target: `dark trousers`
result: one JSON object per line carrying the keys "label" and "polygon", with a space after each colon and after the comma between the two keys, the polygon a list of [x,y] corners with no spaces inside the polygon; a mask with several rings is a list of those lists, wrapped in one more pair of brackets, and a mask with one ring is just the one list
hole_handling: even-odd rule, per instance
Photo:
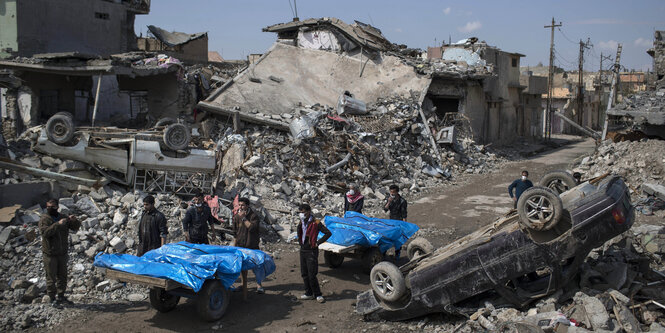
{"label": "dark trousers", "polygon": [[58,295],[64,295],[67,285],[67,265],[68,255],[63,255],[51,256],[43,253],[43,261],[46,274],[47,290],[47,294],[53,298],[56,294],[56,290]]}
{"label": "dark trousers", "polygon": [[318,249],[300,249],[300,256],[301,276],[302,276],[305,288],[305,295],[311,295],[317,297],[322,295],[319,284],[317,279],[318,267]]}
{"label": "dark trousers", "polygon": [[206,237],[202,238],[190,238],[190,243],[197,244],[209,244],[208,238]]}

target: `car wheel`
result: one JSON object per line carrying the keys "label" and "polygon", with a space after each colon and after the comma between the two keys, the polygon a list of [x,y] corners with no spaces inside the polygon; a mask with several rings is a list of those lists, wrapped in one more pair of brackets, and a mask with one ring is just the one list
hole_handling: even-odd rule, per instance
{"label": "car wheel", "polygon": [[176,123],[176,120],[172,118],[168,117],[165,117],[161,118],[155,123],[154,127],[158,127],[167,126]]}
{"label": "car wheel", "polygon": [[325,264],[331,268],[337,268],[341,266],[344,260],[344,256],[340,254],[329,251],[325,251],[324,254],[324,258]]}
{"label": "car wheel", "polygon": [[215,279],[216,280],[207,280],[198,294],[197,301],[197,309],[201,318],[206,321],[215,321],[220,319],[225,312],[229,304],[230,298],[229,294],[220,281]]}
{"label": "car wheel", "polygon": [[569,173],[565,171],[554,171],[547,174],[541,178],[539,185],[543,187],[546,187],[554,191],[555,193],[560,194],[578,185],[574,177]]}
{"label": "car wheel", "polygon": [[180,297],[168,293],[162,288],[151,288],[149,292],[150,303],[153,308],[160,312],[165,313],[170,311],[174,309],[177,305],[179,301]]}
{"label": "car wheel", "polygon": [[372,287],[377,296],[381,299],[388,302],[395,302],[402,298],[406,293],[406,285],[404,277],[397,266],[389,262],[383,261],[374,266],[370,274],[370,279]]}
{"label": "car wheel", "polygon": [[46,126],[46,133],[49,140],[57,144],[65,144],[71,140],[74,136],[75,129],[73,119],[70,113],[63,112],[59,112],[48,119]]}
{"label": "car wheel", "polygon": [[410,242],[407,247],[407,255],[410,261],[411,260],[417,257],[425,255],[433,252],[434,248],[432,244],[426,239],[422,237],[417,237]]}
{"label": "car wheel", "polygon": [[363,260],[364,270],[366,273],[370,273],[372,269],[376,264],[380,263],[383,259],[383,255],[377,247],[371,247],[365,251],[362,257]]}
{"label": "car wheel", "polygon": [[561,218],[563,213],[563,205],[559,196],[549,188],[539,187],[532,187],[523,192],[520,197],[517,204],[517,209],[520,219],[520,223],[525,227],[533,230],[540,231],[548,230],[555,226]]}
{"label": "car wheel", "polygon": [[190,134],[189,130],[186,125],[177,123],[168,126],[165,130],[163,135],[163,139],[164,143],[169,149],[176,150],[180,150],[185,149],[189,145],[190,139]]}

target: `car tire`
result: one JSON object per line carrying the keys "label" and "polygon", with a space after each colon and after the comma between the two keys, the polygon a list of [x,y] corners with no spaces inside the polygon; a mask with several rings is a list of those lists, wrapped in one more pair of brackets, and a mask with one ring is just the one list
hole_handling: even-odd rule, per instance
{"label": "car tire", "polygon": [[344,256],[340,254],[329,251],[324,251],[324,260],[326,265],[331,268],[337,268],[341,266],[344,260]]}
{"label": "car tire", "polygon": [[407,254],[409,261],[417,257],[425,255],[433,252],[434,248],[432,244],[426,239],[422,237],[417,237],[410,242],[407,247]]}
{"label": "car tire", "polygon": [[161,313],[171,312],[177,305],[180,299],[179,296],[172,295],[168,293],[162,288],[151,288],[149,292],[149,297],[151,306]]}
{"label": "car tire", "polygon": [[406,283],[404,277],[397,266],[392,263],[386,261],[382,261],[373,267],[370,274],[370,279],[372,288],[377,296],[382,300],[388,302],[394,302],[400,300],[406,293]]}
{"label": "car tire", "polygon": [[371,247],[365,251],[362,256],[364,270],[366,273],[370,273],[374,266],[379,263],[383,260],[383,255],[377,247]]}
{"label": "car tire", "polygon": [[57,144],[65,144],[71,140],[74,136],[75,130],[73,119],[71,114],[64,112],[60,112],[50,117],[47,122],[45,130],[46,130],[46,134],[49,140]]}
{"label": "car tire", "polygon": [[199,291],[197,299],[197,311],[202,319],[209,322],[219,320],[224,314],[230,302],[230,295],[227,289],[225,289],[220,280],[214,279],[212,280],[206,280],[201,290]]}
{"label": "car tire", "polygon": [[574,177],[569,173],[565,171],[554,171],[549,173],[548,173],[542,177],[539,183],[540,186],[549,188],[558,194],[560,194],[578,185]]}
{"label": "car tire", "polygon": [[542,231],[548,230],[555,226],[561,219],[563,214],[563,205],[560,197],[552,190],[548,188],[537,186],[539,187],[531,187],[522,193],[517,203],[517,209],[520,219],[520,224],[525,227],[532,230]]}
{"label": "car tire", "polygon": [[176,123],[170,125],[164,130],[163,139],[164,144],[170,149],[175,150],[182,150],[188,147],[189,143],[190,143],[191,135],[187,126],[183,124]]}
{"label": "car tire", "polygon": [[167,126],[176,123],[176,120],[172,118],[168,117],[165,117],[161,118],[155,123],[154,127],[158,127]]}

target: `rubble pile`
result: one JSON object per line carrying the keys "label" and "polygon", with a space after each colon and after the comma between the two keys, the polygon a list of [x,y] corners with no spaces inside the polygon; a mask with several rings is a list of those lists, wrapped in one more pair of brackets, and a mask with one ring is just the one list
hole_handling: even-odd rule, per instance
{"label": "rubble pile", "polygon": [[249,197],[252,202],[258,202],[266,208],[266,221],[286,239],[292,232],[293,209],[298,202],[309,202],[319,215],[342,215],[342,196],[348,184],[355,183],[366,198],[364,213],[370,215],[383,214],[380,207],[388,192],[388,185],[397,184],[407,199],[427,190],[444,184],[448,178],[464,173],[487,173],[504,160],[466,137],[460,137],[456,143],[439,149],[444,159],[441,167],[424,133],[422,123],[416,121],[418,103],[412,98],[391,97],[379,100],[375,103],[368,105],[369,114],[364,116],[354,116],[345,119],[324,111],[326,107],[316,106],[305,107],[308,117],[313,117],[311,135],[302,139],[295,139],[275,130],[255,127],[247,130],[244,135],[233,134],[229,128],[218,138],[219,148],[223,155],[218,192],[225,199],[230,200],[237,194]]}
{"label": "rubble pile", "polygon": [[625,97],[624,97],[622,101],[613,107],[614,110],[636,111],[655,112],[665,112],[665,88],[661,88],[657,90],[649,90]]}
{"label": "rubble pile", "polygon": [[665,188],[663,187],[665,174],[665,145],[662,140],[655,140],[643,139],[639,141],[625,141],[616,143],[609,140],[602,142],[597,148],[593,155],[584,157],[574,170],[582,173],[584,178],[590,178],[599,176],[607,172],[620,175],[624,178],[633,193],[642,195],[642,199],[634,195],[632,200],[636,203],[652,197],[649,207],[657,208],[642,210],[641,205],[637,205],[639,211],[647,212],[646,216],[653,213],[665,215],[665,211],[662,210],[662,202],[665,198]]}
{"label": "rubble pile", "polygon": [[[71,197],[67,197],[59,199],[59,210],[61,214],[75,214],[81,221],[81,228],[76,232],[70,233],[69,274],[68,294],[71,300],[78,303],[121,300],[140,301],[145,299],[145,288],[125,285],[116,281],[105,280],[102,273],[92,267],[93,259],[98,252],[113,253],[127,253],[134,254],[137,247],[138,223],[143,210],[142,199],[147,194],[138,192],[128,192],[117,186],[105,186],[86,194],[79,192]],[[0,330],[7,331],[33,326],[42,327],[55,325],[66,318],[48,304],[48,298],[45,294],[46,284],[42,261],[41,238],[38,226],[39,217],[43,207],[37,206],[24,210],[15,207],[16,216],[9,225],[0,225],[0,308],[4,314],[0,319]],[[187,203],[174,195],[156,194],[155,199],[155,207],[167,216],[169,233],[168,242],[184,241],[181,222]],[[224,207],[220,211],[220,216],[229,216],[230,212]],[[221,244],[227,244],[231,237],[227,240],[222,233]],[[8,311],[15,312],[10,315]]]}

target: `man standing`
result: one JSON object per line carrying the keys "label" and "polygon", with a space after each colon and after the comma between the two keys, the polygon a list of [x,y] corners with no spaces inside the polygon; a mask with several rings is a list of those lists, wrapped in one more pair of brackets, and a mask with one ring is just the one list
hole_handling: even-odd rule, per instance
{"label": "man standing", "polygon": [[364,197],[357,189],[356,184],[349,184],[349,191],[346,193],[344,203],[344,212],[351,211],[357,212],[362,214],[362,210],[364,203]]}
{"label": "man standing", "polygon": [[193,199],[193,205],[187,210],[182,223],[186,241],[191,243],[200,244],[208,244],[208,232],[212,231],[212,237],[213,242],[216,238],[214,226],[215,220],[212,215],[211,210],[205,202],[203,193],[198,191]]}
{"label": "man standing", "polygon": [[399,194],[399,187],[394,184],[389,187],[390,195],[384,207],[384,211],[389,211],[389,219],[406,221],[407,215],[407,203],[405,199]]}
{"label": "man standing", "polygon": [[[297,235],[300,246],[300,255],[301,275],[304,282],[305,294],[301,295],[300,299],[305,300],[315,299],[320,303],[325,302],[316,276],[318,272],[318,246],[326,241],[332,234],[326,226],[312,216],[311,211],[311,207],[307,204],[301,204],[299,207],[299,215],[300,221],[297,227]],[[317,239],[320,231],[325,235],[321,239]]]}
{"label": "man standing", "polygon": [[143,212],[139,221],[138,232],[138,245],[137,256],[141,256],[151,250],[159,248],[166,243],[166,239],[168,232],[167,222],[165,216],[154,207],[155,199],[152,195],[148,195],[143,200],[144,212]]}
{"label": "man standing", "polygon": [[[518,199],[524,191],[529,188],[533,187],[533,183],[528,179],[528,171],[523,169],[521,179],[516,179],[509,185],[508,190],[510,196],[513,200],[514,204],[514,208],[516,208]],[[515,193],[513,196],[513,187],[515,189]]]}
{"label": "man standing", "polygon": [[58,211],[58,201],[54,199],[50,199],[46,205],[47,213],[41,215],[39,222],[39,227],[42,238],[42,247],[44,268],[46,273],[47,287],[47,292],[53,305],[57,306],[63,303],[71,303],[64,295],[67,285],[68,237],[69,230],[76,231],[80,228],[81,222],[73,215],[67,216],[61,215]]}
{"label": "man standing", "polygon": [[[249,207],[250,202],[248,198],[243,197],[238,200],[239,209],[232,219],[233,225],[232,225],[235,235],[234,246],[258,250],[260,241],[259,228],[259,218]],[[243,295],[246,299],[247,275],[247,271],[242,271],[241,273],[243,288]],[[257,293],[261,294],[265,292],[263,288],[257,281]]]}

